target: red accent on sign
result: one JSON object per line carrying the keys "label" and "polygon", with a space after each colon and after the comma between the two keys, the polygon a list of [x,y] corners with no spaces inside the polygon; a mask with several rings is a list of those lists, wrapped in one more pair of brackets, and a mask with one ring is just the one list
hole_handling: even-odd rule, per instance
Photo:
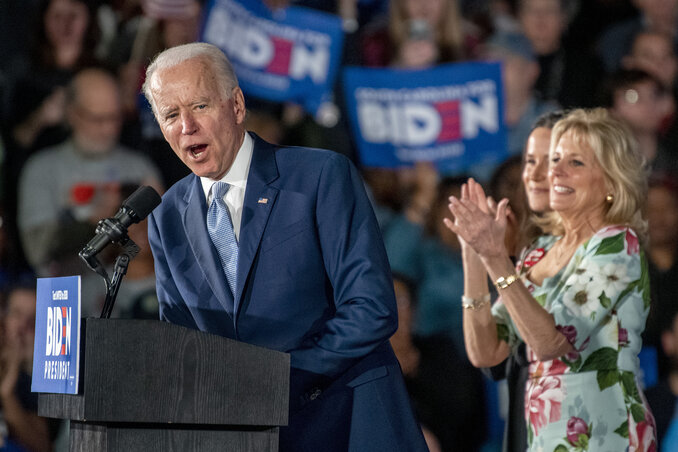
{"label": "red accent on sign", "polygon": [[274,49],[273,57],[266,69],[267,72],[277,74],[288,75],[293,45],[293,41],[288,40],[276,37],[272,37],[271,39]]}
{"label": "red accent on sign", "polygon": [[455,100],[437,103],[433,105],[440,114],[441,120],[441,131],[437,139],[437,142],[457,141],[462,140],[459,101]]}

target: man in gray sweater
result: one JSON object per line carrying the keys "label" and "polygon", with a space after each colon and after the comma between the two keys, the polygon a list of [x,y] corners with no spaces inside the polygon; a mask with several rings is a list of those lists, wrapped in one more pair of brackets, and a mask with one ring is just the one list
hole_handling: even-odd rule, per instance
{"label": "man in gray sweater", "polygon": [[75,76],[67,91],[67,119],[72,131],[71,137],[57,146],[40,151],[27,162],[20,176],[19,191],[18,224],[24,251],[29,262],[39,276],[55,276],[79,274],[83,275],[83,315],[95,314],[98,307],[97,299],[104,295],[102,282],[87,283],[91,276],[97,277],[78,262],[77,253],[93,235],[96,224],[100,219],[113,216],[123,200],[123,194],[129,186],[150,185],[162,192],[160,173],[148,158],[135,151],[122,147],[118,142],[122,123],[122,110],[117,82],[109,73],[99,69],[86,69]]}

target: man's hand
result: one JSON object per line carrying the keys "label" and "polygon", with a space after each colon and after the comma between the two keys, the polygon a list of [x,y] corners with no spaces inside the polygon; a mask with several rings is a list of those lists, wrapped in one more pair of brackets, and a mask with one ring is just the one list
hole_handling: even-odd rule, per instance
{"label": "man's hand", "polygon": [[106,183],[98,186],[95,194],[92,200],[92,212],[90,216],[90,222],[95,224],[103,218],[108,218],[114,216],[122,202],[119,183]]}

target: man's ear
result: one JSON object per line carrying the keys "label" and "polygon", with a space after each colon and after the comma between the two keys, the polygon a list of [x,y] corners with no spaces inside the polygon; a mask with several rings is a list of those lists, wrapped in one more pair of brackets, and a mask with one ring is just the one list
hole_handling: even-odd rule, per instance
{"label": "man's ear", "polygon": [[242,124],[244,122],[246,115],[246,109],[244,96],[242,90],[238,87],[234,87],[232,93],[233,107],[236,120],[238,124]]}

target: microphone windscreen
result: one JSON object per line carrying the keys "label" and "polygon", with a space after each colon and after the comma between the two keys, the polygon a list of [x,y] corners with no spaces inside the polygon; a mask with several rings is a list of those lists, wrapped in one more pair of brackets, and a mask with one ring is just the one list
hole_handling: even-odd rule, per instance
{"label": "microphone windscreen", "polygon": [[148,216],[152,210],[160,204],[161,198],[154,188],[148,186],[141,186],[134,192],[123,202],[122,207],[128,209],[133,214],[135,222],[139,222]]}

